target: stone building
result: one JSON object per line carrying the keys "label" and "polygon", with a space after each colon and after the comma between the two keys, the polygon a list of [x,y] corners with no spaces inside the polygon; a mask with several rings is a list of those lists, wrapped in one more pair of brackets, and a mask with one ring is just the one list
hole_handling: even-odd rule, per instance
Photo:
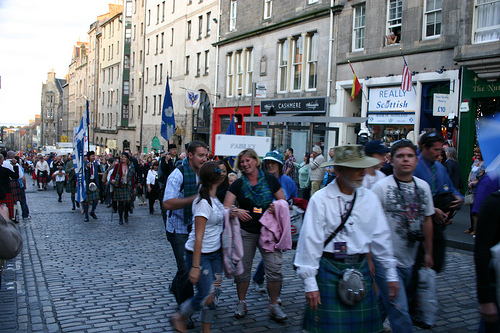
{"label": "stone building", "polygon": [[48,73],[47,81],[42,84],[41,101],[41,141],[39,144],[44,146],[51,145],[55,145],[60,139],[62,132],[62,101],[63,93],[62,86],[67,83],[65,79],[56,79],[55,74],[53,70]]}
{"label": "stone building", "polygon": [[82,117],[86,109],[86,103],[88,92],[87,78],[88,64],[88,51],[89,53],[88,42],[79,42],[73,47],[72,60],[69,67],[68,76],[68,119],[67,123],[68,133],[72,142],[73,137],[73,130],[75,127],[79,127]]}
{"label": "stone building", "polygon": [[[303,156],[309,141],[309,124],[300,119],[304,116],[327,116],[332,86],[331,66],[333,49],[331,32],[333,28],[332,21],[336,7],[330,7],[330,1],[297,0],[293,1],[266,1],[234,0],[221,3],[220,31],[218,66],[217,93],[222,97],[218,101],[214,116],[214,134],[225,132],[231,117],[235,112],[236,128],[237,134],[269,136],[272,138],[272,147],[277,149],[294,148],[296,156]],[[245,117],[252,115],[252,100],[254,105],[253,112],[256,116],[271,114],[296,117],[297,121],[287,123],[277,122],[269,126],[255,126],[245,121]],[[312,141],[323,146],[329,132],[325,128],[327,124],[319,124],[314,130]],[[252,90],[254,83],[258,85],[258,93]],[[338,129],[332,129],[333,137]]]}
{"label": "stone building", "polygon": [[[215,66],[216,62],[215,49],[212,44],[216,42],[217,30],[217,8],[218,2],[214,0],[204,1],[190,1],[186,3],[156,0],[147,2],[145,10],[145,18],[144,65],[143,70],[139,69],[143,75],[142,142],[143,152],[158,150],[163,146],[164,150],[168,144],[161,136],[162,109],[165,95],[167,76],[169,77],[169,85],[174,108],[176,127],[177,131],[169,141],[179,144],[183,144],[196,139],[210,143],[211,117],[214,100],[214,85],[216,74]],[[186,109],[185,104],[186,88],[200,93],[200,109]],[[135,51],[140,54],[141,50]]]}

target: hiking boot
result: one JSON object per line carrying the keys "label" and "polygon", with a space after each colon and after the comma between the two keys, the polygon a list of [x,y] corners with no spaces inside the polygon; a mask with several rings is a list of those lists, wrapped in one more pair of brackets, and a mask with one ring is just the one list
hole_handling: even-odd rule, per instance
{"label": "hiking boot", "polygon": [[271,318],[277,321],[283,321],[287,319],[288,318],[287,315],[286,315],[278,304],[272,305],[274,304],[269,304],[270,313],[268,314],[272,317]]}
{"label": "hiking boot", "polygon": [[239,301],[239,302],[237,305],[236,312],[235,310],[234,317],[237,318],[244,318],[248,310],[247,311],[247,306],[245,301]]}

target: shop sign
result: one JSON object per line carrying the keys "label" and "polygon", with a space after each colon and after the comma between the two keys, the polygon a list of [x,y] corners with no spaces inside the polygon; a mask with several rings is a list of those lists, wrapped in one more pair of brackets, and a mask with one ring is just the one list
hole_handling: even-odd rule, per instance
{"label": "shop sign", "polygon": [[433,116],[437,116],[442,117],[447,116],[451,113],[454,113],[454,110],[452,110],[452,104],[450,101],[450,95],[448,94],[441,94],[435,93],[433,96]]}
{"label": "shop sign", "polygon": [[108,140],[107,143],[108,148],[111,149],[116,149],[117,145],[117,140]]}
{"label": "shop sign", "polygon": [[275,113],[293,113],[297,114],[324,113],[326,112],[326,105],[327,105],[325,97],[319,97],[315,98],[303,98],[291,99],[269,100],[261,101],[261,112],[266,114],[273,108]]}
{"label": "shop sign", "polygon": [[415,113],[368,113],[368,123],[374,125],[389,125],[387,124],[396,125],[415,125]]}
{"label": "shop sign", "polygon": [[466,102],[462,102],[460,105],[460,112],[468,112],[469,110],[469,106],[468,101]]}
{"label": "shop sign", "polygon": [[370,88],[369,93],[369,97],[368,112],[394,111],[409,111],[414,112],[417,108],[417,96],[415,91],[404,91],[399,86],[395,87],[375,88]]}
{"label": "shop sign", "polygon": [[270,151],[271,145],[271,138],[269,137],[248,136],[217,134],[215,138],[215,156],[236,156],[242,151],[250,148],[257,152],[257,156],[265,156],[266,153]]}
{"label": "shop sign", "polygon": [[255,97],[258,98],[266,98],[267,86],[266,84],[262,83],[256,83],[255,90]]}

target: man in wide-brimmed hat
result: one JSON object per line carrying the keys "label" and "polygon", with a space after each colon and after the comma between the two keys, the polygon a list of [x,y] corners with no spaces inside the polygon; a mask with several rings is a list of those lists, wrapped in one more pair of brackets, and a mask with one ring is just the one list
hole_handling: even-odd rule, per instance
{"label": "man in wide-brimmed hat", "polygon": [[358,145],[336,146],[334,160],[324,163],[320,167],[334,166],[337,178],[324,188],[316,192],[309,201],[297,247],[295,263],[299,277],[304,280],[307,304],[303,327],[308,331],[329,332],[333,328],[340,332],[377,332],[382,330],[382,324],[377,307],[377,303],[365,255],[370,252],[384,267],[388,284],[389,295],[392,299],[398,294],[399,285],[389,228],[380,202],[375,194],[361,185],[365,174],[364,169],[379,164],[379,160],[365,155],[363,146]]}

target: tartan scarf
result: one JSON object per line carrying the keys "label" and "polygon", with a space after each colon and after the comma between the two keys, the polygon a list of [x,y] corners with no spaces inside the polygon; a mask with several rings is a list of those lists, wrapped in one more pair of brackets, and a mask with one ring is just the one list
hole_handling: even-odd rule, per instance
{"label": "tartan scarf", "polygon": [[[183,174],[184,194],[184,198],[194,195],[197,193],[196,175],[190,166],[188,158],[185,158],[182,163],[183,169]],[[188,225],[192,223],[192,206],[191,204],[184,207],[184,225]]]}
{"label": "tartan scarf", "polygon": [[244,173],[241,178],[243,182],[242,189],[245,198],[249,200],[252,206],[261,208],[265,211],[273,201],[273,195],[270,190],[269,186],[265,178],[264,172],[260,168],[258,171],[258,183],[254,186],[251,185],[249,180]]}

